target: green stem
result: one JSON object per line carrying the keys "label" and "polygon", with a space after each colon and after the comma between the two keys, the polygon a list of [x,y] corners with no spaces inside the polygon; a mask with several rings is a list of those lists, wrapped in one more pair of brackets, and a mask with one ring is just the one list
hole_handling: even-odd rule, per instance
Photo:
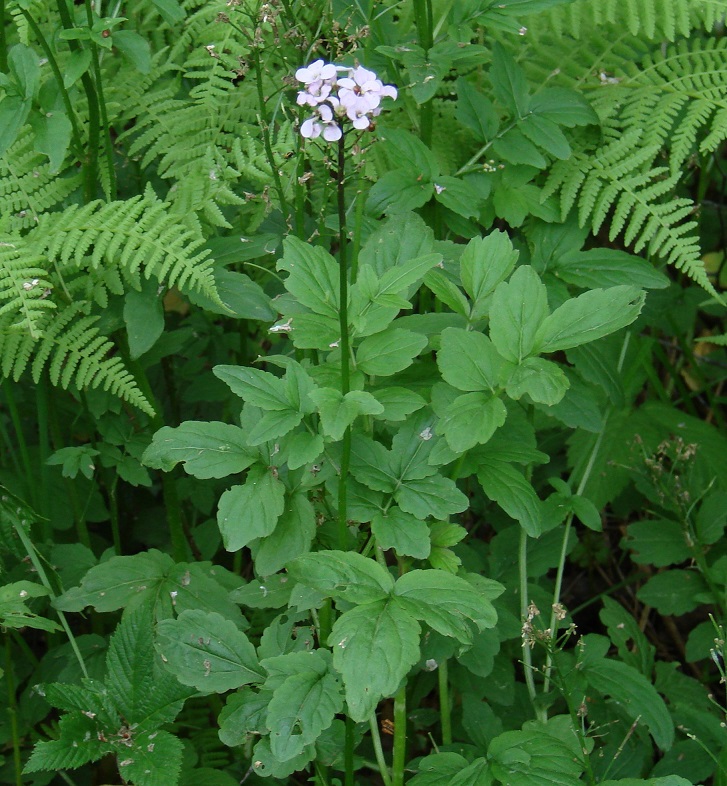
{"label": "green stem", "polygon": [[[54,54],[47,40],[31,14],[25,8],[18,8],[25,18],[44,52],[56,80],[67,115],[71,124],[73,141],[79,157],[83,155],[84,147],[80,132],[77,118],[59,66]],[[4,48],[0,39],[0,47]],[[3,25],[0,21],[0,31]],[[4,72],[7,68],[0,68]]]}
{"label": "green stem", "polygon": [[355,724],[351,718],[346,717],[345,722],[345,737],[344,760],[345,775],[344,786],[355,786],[354,775],[354,759],[355,739],[354,735],[355,729]]}
{"label": "green stem", "polygon": [[391,776],[386,762],[381,742],[376,715],[373,713],[369,720],[375,756],[384,786],[392,786]]}
{"label": "green stem", "polygon": [[6,15],[5,0],[0,0],[0,72],[7,73],[8,69],[7,50],[6,25]]}
{"label": "green stem", "polygon": [[115,473],[108,488],[109,500],[109,508],[112,532],[112,536],[115,552],[117,556],[122,556],[122,550],[119,521],[118,500],[117,493],[118,477]]}
{"label": "green stem", "polygon": [[394,732],[393,753],[392,786],[403,786],[406,760],[407,734],[406,691],[406,682],[404,682],[397,692],[394,699]]}
{"label": "green stem", "polygon": [[438,666],[438,681],[442,743],[444,745],[452,745],[452,740],[451,708],[450,703],[448,676],[448,662],[445,658]]}
{"label": "green stem", "polygon": [[[529,604],[527,574],[527,533],[521,527],[520,534],[519,557],[518,561],[520,589],[520,609],[523,622],[527,621]],[[537,702],[537,693],[534,678],[532,660],[532,649],[528,640],[523,639],[523,655],[525,679],[529,696],[536,716],[539,720],[546,721],[546,716],[543,708],[539,708]]]}
{"label": "green stem", "polygon": [[15,688],[13,662],[9,634],[4,634],[5,652],[5,671],[4,675],[7,687],[8,701],[8,706],[7,708],[10,719],[13,755],[14,775],[14,780],[15,786],[22,786],[23,780],[19,729],[17,715],[17,702]]}
{"label": "green stem", "polygon": [[19,413],[13,392],[12,386],[7,379],[3,379],[3,389],[5,396],[5,400],[14,430],[23,467],[25,478],[27,499],[35,504],[36,496],[35,487],[30,481],[35,475],[32,467]]}
{"label": "green stem", "polygon": [[[433,17],[431,0],[414,0],[413,8],[419,43],[426,53],[433,47]],[[426,146],[431,147],[433,127],[433,100],[431,98],[420,106],[420,138]]]}

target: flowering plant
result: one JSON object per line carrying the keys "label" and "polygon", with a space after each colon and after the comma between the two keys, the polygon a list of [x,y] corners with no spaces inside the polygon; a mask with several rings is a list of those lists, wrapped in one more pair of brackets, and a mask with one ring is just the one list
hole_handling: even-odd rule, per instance
{"label": "flowering plant", "polygon": [[327,63],[320,59],[296,71],[296,79],[304,84],[304,89],[298,92],[297,105],[314,107],[315,113],[301,124],[300,133],[305,138],[316,138],[320,136],[327,141],[334,142],[340,140],[343,135],[342,124],[348,119],[357,130],[365,130],[370,127],[372,119],[381,113],[381,98],[388,97],[397,100],[397,88],[391,85],[384,85],[374,72],[360,66],[350,67]]}

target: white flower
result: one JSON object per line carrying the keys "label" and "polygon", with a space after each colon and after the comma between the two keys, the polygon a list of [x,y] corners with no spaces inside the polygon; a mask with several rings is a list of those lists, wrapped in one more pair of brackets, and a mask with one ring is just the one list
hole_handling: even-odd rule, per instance
{"label": "white flower", "polygon": [[336,141],[342,137],[342,129],[335,121],[332,107],[327,104],[322,104],[317,107],[318,114],[304,121],[300,128],[301,135],[305,138],[316,138],[322,135],[326,141]]}
{"label": "white flower", "polygon": [[295,76],[297,80],[307,85],[319,80],[324,80],[335,79],[337,72],[337,68],[334,64],[326,63],[320,59],[307,66],[297,70]]}
{"label": "white flower", "polygon": [[306,85],[307,90],[298,92],[297,101],[298,105],[306,105],[314,107],[326,100],[330,94],[332,89],[332,85],[322,80],[316,80]]}

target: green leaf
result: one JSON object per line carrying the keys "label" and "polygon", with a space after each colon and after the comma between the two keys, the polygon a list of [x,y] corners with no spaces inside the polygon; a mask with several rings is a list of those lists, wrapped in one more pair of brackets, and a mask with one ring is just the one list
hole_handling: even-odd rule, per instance
{"label": "green leaf", "polygon": [[437,362],[443,379],[458,390],[467,391],[496,391],[502,383],[508,365],[488,337],[479,332],[450,327],[441,332],[441,347],[437,355]]}
{"label": "green leaf", "polygon": [[379,390],[373,390],[372,395],[383,406],[383,412],[376,418],[381,420],[402,421],[409,415],[425,406],[427,401],[417,393],[406,388],[396,387],[389,387]]}
{"label": "green leaf", "polygon": [[712,603],[713,598],[704,579],[698,572],[691,570],[669,570],[652,576],[637,592],[637,597],[644,603],[657,609],[660,614],[680,616],[693,610],[703,603]]}
{"label": "green leaf", "polygon": [[60,626],[56,622],[37,615],[26,606],[26,601],[31,598],[47,596],[49,594],[46,588],[38,584],[24,580],[11,583],[0,587],[0,627],[17,629],[27,627],[48,631],[60,630]]}
{"label": "green leaf", "polygon": [[156,731],[151,733],[143,733],[134,738],[131,746],[118,756],[119,773],[125,781],[140,786],[177,786],[182,765],[183,741],[167,731]]}
{"label": "green leaf", "polygon": [[359,346],[356,352],[356,363],[358,368],[366,374],[378,376],[390,376],[399,372],[410,366],[415,358],[424,348],[428,343],[426,337],[408,330],[397,328],[388,328],[387,330],[364,339]]}
{"label": "green leaf", "polygon": [[631,559],[640,564],[651,564],[657,567],[662,567],[683,562],[688,553],[686,540],[680,524],[674,521],[659,519],[652,519],[631,523],[627,528],[628,538],[627,545],[632,551]]}
{"label": "green leaf", "polygon": [[394,549],[399,556],[409,556],[419,559],[424,559],[429,556],[431,548],[428,525],[422,520],[406,513],[396,506],[391,506],[386,513],[377,513],[371,521],[371,531],[376,538],[379,547],[385,550]]}
{"label": "green leaf", "polygon": [[287,566],[288,573],[293,579],[334,599],[347,601],[353,603],[366,603],[379,600],[388,596],[394,584],[391,575],[376,562],[357,553],[329,550],[329,551],[307,554],[296,559]]}
{"label": "green leaf", "polygon": [[293,431],[302,421],[305,413],[292,409],[284,411],[272,411],[263,413],[255,425],[247,434],[247,441],[250,446],[256,446],[279,439]]}
{"label": "green leaf", "polygon": [[629,285],[588,291],[573,299],[568,300],[544,320],[538,338],[541,352],[553,352],[574,347],[590,342],[614,332],[632,323],[638,316],[644,304],[645,293]]}
{"label": "green leaf", "polygon": [[484,238],[474,237],[466,246],[460,259],[461,280],[465,290],[473,300],[471,320],[476,320],[486,315],[489,303],[489,297],[500,283],[506,279],[514,268],[519,252],[513,249],[512,242],[506,233],[496,230]]}
{"label": "green leaf", "polygon": [[487,497],[496,502],[506,513],[519,522],[529,536],[537,538],[542,533],[542,504],[531,484],[520,471],[508,462],[488,457],[478,468],[477,477]]}
{"label": "green leaf", "polygon": [[7,55],[7,60],[9,71],[20,91],[20,97],[32,101],[37,95],[40,84],[40,65],[38,56],[32,48],[21,43],[17,43],[9,49]]}
{"label": "green leaf", "polygon": [[51,465],[58,465],[62,466],[62,476],[73,479],[80,473],[90,480],[93,476],[96,468],[93,460],[100,455],[99,451],[88,445],[82,445],[82,446],[63,448],[56,451],[46,460],[46,464]]}
{"label": "green leaf", "polygon": [[474,392],[458,396],[447,408],[437,426],[437,432],[443,434],[452,450],[462,454],[476,445],[486,443],[498,428],[504,424],[507,416],[507,411],[501,399],[484,393]]}
{"label": "green leaf", "polygon": [[617,249],[600,248],[584,251],[570,252],[557,256],[553,261],[552,272],[566,282],[585,289],[592,289],[614,287],[620,285],[629,285],[649,289],[662,289],[669,285],[669,278],[654,268],[653,264],[641,258]]}
{"label": "green leaf", "polygon": [[445,520],[451,515],[464,511],[469,505],[469,500],[457,487],[451,479],[438,475],[434,476],[403,481],[394,494],[395,499],[399,506],[404,512],[412,514],[423,520],[430,516],[436,519]]}
{"label": "green leaf", "polygon": [[351,473],[356,480],[372,489],[390,493],[397,487],[399,479],[393,470],[391,454],[382,444],[364,435],[354,434],[352,441],[350,468]]}
{"label": "green leaf", "polygon": [[492,102],[482,93],[473,87],[465,78],[461,77],[456,82],[458,100],[456,114],[457,120],[473,131],[477,140],[482,142],[490,140],[497,132],[499,125],[499,117]]}
{"label": "green leaf", "polygon": [[63,75],[63,83],[65,88],[68,89],[74,85],[83,74],[87,72],[91,64],[91,53],[90,49],[81,49],[70,54],[65,64]]}
{"label": "green leaf", "polygon": [[698,541],[704,545],[711,545],[718,542],[722,538],[727,522],[727,491],[716,491],[705,497],[697,513],[695,524],[695,529]]}
{"label": "green leaf", "polygon": [[263,576],[270,576],[282,569],[290,561],[308,552],[316,532],[315,512],[305,493],[295,493],[286,500],[285,507],[272,534],[250,544],[253,559],[257,573]]}
{"label": "green leaf", "polygon": [[386,271],[382,277],[377,280],[376,290],[372,295],[371,299],[383,305],[387,305],[386,298],[390,295],[404,293],[422,280],[426,273],[442,261],[442,255],[437,253],[430,253],[414,258]]}
{"label": "green leaf", "polygon": [[287,449],[287,461],[289,469],[293,470],[305,465],[315,462],[323,452],[324,448],[323,436],[316,434],[311,434],[306,431],[302,431],[289,438]]}
{"label": "green leaf", "polygon": [[186,13],[180,4],[175,0],[152,0],[152,4],[156,7],[166,23],[173,26],[185,18]]}
{"label": "green leaf", "polygon": [[255,460],[256,456],[247,445],[244,431],[236,426],[218,422],[186,421],[176,428],[164,427],[155,433],[152,442],[142,456],[143,463],[147,466],[168,472],[181,461],[188,474],[200,479],[221,478],[241,472],[250,466]]}
{"label": "green leaf", "polygon": [[455,638],[463,644],[471,645],[475,631],[493,627],[497,621],[497,614],[490,601],[465,580],[442,570],[413,570],[400,577],[394,586],[393,595],[408,613],[427,624],[442,635]]}
{"label": "green leaf", "polygon": [[284,509],[285,501],[285,487],[266,466],[256,465],[249,470],[244,484],[232,487],[223,494],[219,502],[217,520],[226,550],[236,551],[249,544],[252,540],[269,535],[273,532]]}
{"label": "green leaf", "polygon": [[[547,161],[535,145],[520,130],[518,126],[507,131],[493,142],[492,149],[495,154],[511,164],[546,169]],[[509,217],[503,204],[496,199],[496,207],[503,215]],[[531,213],[532,207],[527,211],[528,204],[525,200],[523,210]],[[500,190],[496,196],[504,197],[504,193]],[[512,199],[512,191],[507,195]],[[523,193],[517,196],[524,197]],[[517,223],[522,223],[523,218]]]}
{"label": "green leaf", "polygon": [[271,777],[278,783],[287,780],[289,776],[306,768],[316,754],[316,749],[314,745],[307,746],[301,754],[290,759],[282,761],[273,755],[270,744],[270,738],[266,735],[254,746],[252,753],[253,771],[257,777]]}
{"label": "green leaf", "polygon": [[317,652],[299,653],[307,660],[307,670],[289,675],[276,689],[268,707],[266,723],[270,733],[271,752],[282,762],[301,754],[306,746],[313,743],[325,729],[330,727],[336,714],[343,709],[343,698],[338,678],[328,670],[328,664]]}
{"label": "green leaf", "polygon": [[[635,721],[646,725],[654,740],[661,750],[669,750],[674,739],[674,725],[669,712],[663,700],[649,680],[635,669],[622,662],[604,658],[584,657],[578,667],[589,683],[595,690],[614,699],[626,714]],[[585,637],[586,651],[588,648],[589,637]]]}
{"label": "green leaf", "polygon": [[451,67],[451,58],[449,54],[448,41],[436,45],[426,53],[420,46],[408,46],[402,57],[402,62],[407,69],[411,80],[410,90],[417,104],[422,104],[431,99],[436,93],[443,79]]}
{"label": "green leaf", "polygon": [[265,733],[267,729],[265,722],[270,697],[269,693],[256,693],[244,686],[239,692],[228,695],[225,706],[220,713],[218,720],[219,726],[219,737],[223,744],[229,747],[233,747],[244,744],[248,739],[248,735]]}
{"label": "green leaf", "polygon": [[490,71],[490,79],[496,98],[514,115],[518,117],[524,117],[528,111],[530,102],[527,82],[523,71],[510,55],[498,41],[493,45],[492,64]]}
{"label": "green leaf", "polygon": [[600,782],[600,786],[693,786],[692,782],[680,776],[673,775],[646,779],[634,778],[624,778],[616,780],[608,780]]}
{"label": "green leaf", "polygon": [[545,88],[537,92],[530,100],[530,111],[563,126],[572,127],[581,125],[598,124],[599,119],[597,114],[582,94],[575,90],[564,88]]}
{"label": "green leaf", "polygon": [[320,246],[316,246],[306,243],[292,235],[288,235],[283,242],[284,256],[277,264],[277,269],[286,271],[290,274],[285,281],[285,287],[302,304],[318,315],[338,318],[339,301],[338,265],[333,257]]}
{"label": "green leaf", "polygon": [[53,111],[31,116],[31,123],[34,133],[34,146],[36,150],[49,158],[49,172],[55,174],[59,171],[65,159],[70,144],[72,133],[72,125],[66,114],[60,111]]}
{"label": "green leaf", "polygon": [[553,406],[561,401],[569,387],[569,381],[564,372],[557,364],[539,357],[527,357],[514,370],[507,382],[506,389],[508,395],[517,401],[524,395],[528,395],[533,402]]}
{"label": "green leaf", "polygon": [[372,415],[381,414],[384,410],[383,406],[370,394],[363,391],[350,391],[344,397],[340,391],[332,388],[320,388],[310,394],[310,398],[314,401],[318,408],[320,414],[322,427],[325,435],[335,440],[342,439],[345,431],[359,415]]}
{"label": "green leaf", "polygon": [[419,660],[420,624],[401,607],[396,599],[364,604],[342,614],[335,623],[327,643],[333,648],[333,665],[343,678],[347,703],[350,717],[356,722],[363,722],[369,719],[380,699],[394,694],[411,667]]}
{"label": "green leaf", "polygon": [[151,50],[150,43],[143,37],[134,31],[128,30],[121,30],[113,33],[112,39],[114,47],[142,74],[149,74],[151,67]]}
{"label": "green leaf", "polygon": [[373,215],[388,214],[402,214],[421,207],[430,200],[434,192],[434,188],[431,181],[424,179],[421,174],[409,168],[388,171],[374,183],[370,190],[367,198],[366,207],[367,212]]}
{"label": "green leaf", "polygon": [[261,681],[262,670],[257,660],[254,648],[245,634],[230,621],[215,612],[207,612],[200,610],[186,610],[176,619],[163,620],[157,626],[157,649],[166,665],[181,683],[195,688],[203,694],[221,693],[244,685]]}
{"label": "green leaf", "polygon": [[603,524],[600,513],[592,501],[585,497],[575,495],[570,498],[571,506],[576,517],[588,528],[594,531],[600,532],[603,528]]}
{"label": "green leaf", "polygon": [[27,120],[32,104],[31,100],[12,95],[6,95],[0,102],[0,157],[4,156],[7,150],[15,141],[19,132]]}
{"label": "green leaf", "polygon": [[[370,234],[361,249],[359,257],[360,269],[366,266],[371,266],[379,278],[385,275],[390,270],[396,268],[410,260],[425,256],[434,251],[433,232],[417,213],[408,213],[403,215],[390,218],[379,225],[377,229]],[[418,139],[413,138],[414,142],[420,146],[420,153],[431,155]],[[415,150],[412,155],[402,156],[406,160],[410,160],[417,155]],[[412,135],[405,135],[408,140]]]}
{"label": "green leaf", "polygon": [[260,369],[248,367],[218,365],[213,368],[214,375],[226,383],[233,393],[248,403],[266,411],[288,411],[292,409],[292,404],[288,396],[286,385],[283,379]]}
{"label": "green leaf", "polygon": [[521,266],[512,275],[509,282],[503,282],[498,285],[493,295],[490,313],[490,337],[499,354],[511,361],[518,363],[540,349],[539,329],[548,315],[547,293],[546,288],[533,268],[529,266]]}
{"label": "green leaf", "polygon": [[468,317],[470,309],[467,299],[457,285],[450,280],[441,270],[436,269],[431,271],[425,276],[424,283],[436,296],[440,300],[448,306],[456,313],[466,318]]}
{"label": "green leaf", "polygon": [[96,721],[81,712],[74,712],[62,717],[59,723],[60,739],[38,742],[35,747],[23,770],[24,774],[45,770],[55,770],[75,769],[87,763],[95,761],[113,750],[110,743],[100,741],[98,737],[99,727]]}
{"label": "green leaf", "polygon": [[479,215],[480,206],[482,201],[479,192],[466,181],[459,178],[440,175],[433,182],[435,199],[458,215],[468,218],[473,218]]}
{"label": "green leaf", "polygon": [[456,753],[446,752],[427,756],[420,760],[418,774],[408,782],[410,786],[441,786],[445,783],[449,786],[492,786],[492,777],[486,760],[481,758],[469,764],[465,758]]}
{"label": "green leaf", "polygon": [[532,112],[518,125],[518,129],[534,144],[555,158],[563,160],[569,158],[572,152],[568,140],[555,122]]}
{"label": "green leaf", "polygon": [[213,267],[216,288],[219,302],[195,290],[185,293],[194,304],[209,311],[227,316],[231,315],[239,319],[247,319],[271,322],[276,320],[278,312],[273,306],[271,299],[260,286],[246,275],[235,271],[224,269],[218,264]]}

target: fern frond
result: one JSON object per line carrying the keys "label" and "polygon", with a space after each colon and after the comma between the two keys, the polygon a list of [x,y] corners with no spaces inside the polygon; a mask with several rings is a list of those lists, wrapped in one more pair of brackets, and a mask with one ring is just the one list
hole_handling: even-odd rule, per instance
{"label": "fern frond", "polygon": [[44,215],[28,239],[36,250],[62,265],[77,269],[117,267],[124,278],[132,287],[139,288],[142,274],[148,279],[153,275],[168,286],[195,289],[213,298],[217,297],[209,251],[203,249],[205,238],[179,222],[178,217],[169,211],[167,204],[159,200],[151,193],[127,200],[108,203],[92,202],[82,207],[72,206],[60,213]]}
{"label": "fern frond", "polygon": [[72,384],[80,388],[101,388],[137,407],[150,415],[154,414],[153,408],[146,400],[131,374],[127,371],[119,357],[111,356],[115,346],[96,328],[97,317],[85,315],[81,304],[72,304],[58,313],[41,338],[37,340],[26,334],[20,334],[13,330],[11,319],[7,317],[0,317],[0,357],[4,376],[11,376],[17,381],[30,365],[33,380],[37,383],[47,366],[51,384],[66,389]]}
{"label": "fern frond", "polygon": [[18,236],[0,236],[0,319],[9,315],[12,320],[8,329],[26,333],[33,339],[40,338],[44,324],[48,321],[49,312],[55,308],[55,304],[47,297],[52,286],[44,267],[46,260],[40,255],[29,253],[22,238]]}

